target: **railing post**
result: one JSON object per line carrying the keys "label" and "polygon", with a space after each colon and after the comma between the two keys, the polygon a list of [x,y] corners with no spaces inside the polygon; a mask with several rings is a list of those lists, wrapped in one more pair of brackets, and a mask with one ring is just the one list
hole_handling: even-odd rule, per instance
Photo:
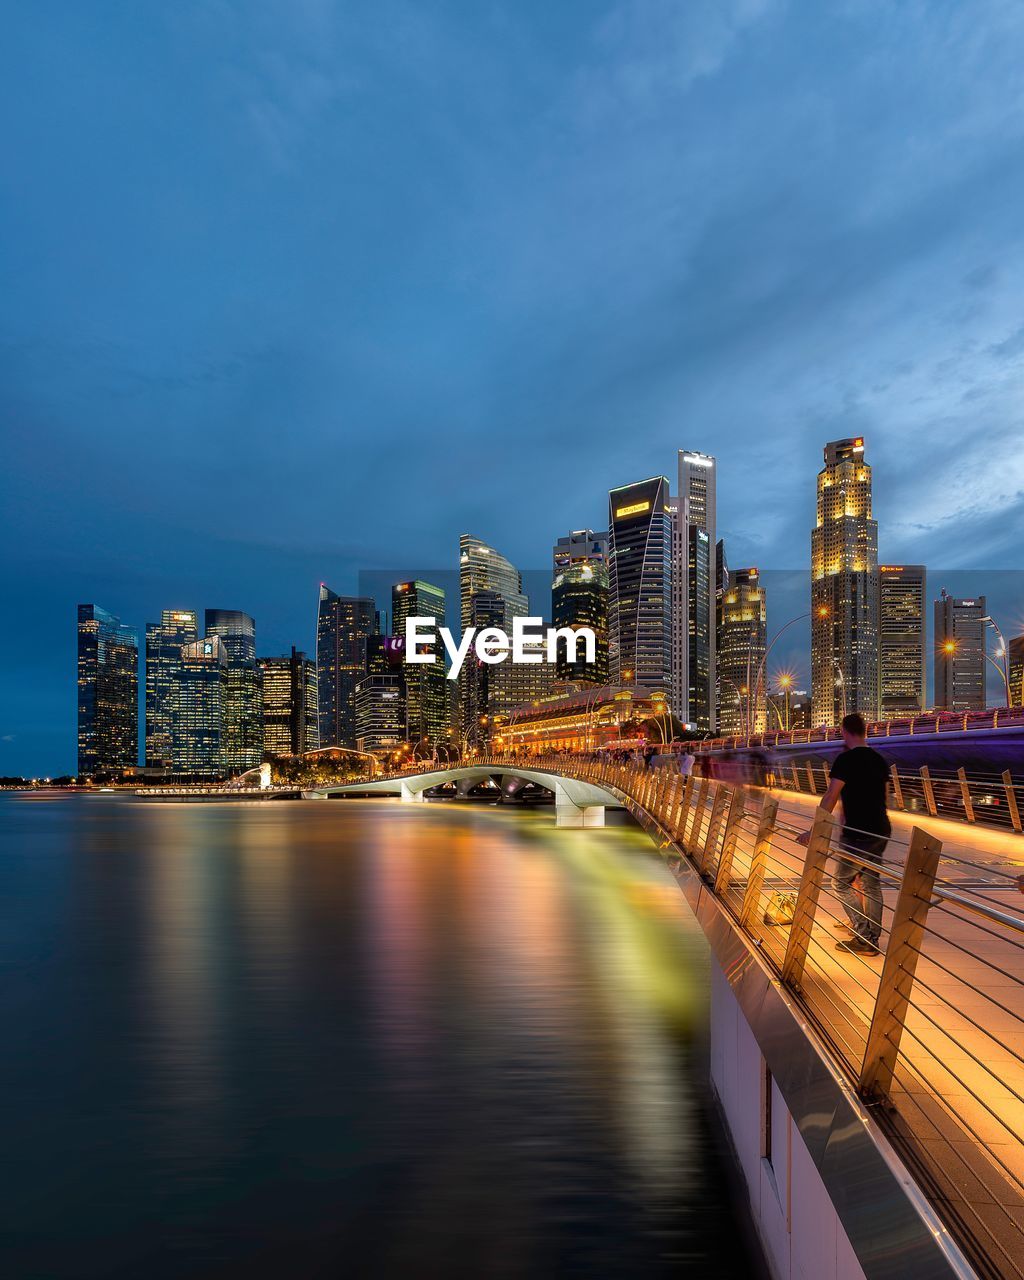
{"label": "railing post", "polygon": [[1022,828],[1021,818],[1011,772],[1007,769],[1002,775],[1008,808],[1013,829],[1020,832]]}
{"label": "railing post", "polygon": [[682,840],[692,800],[695,781],[692,772],[684,780],[681,797],[679,802],[675,825],[678,836]]}
{"label": "railing post", "polygon": [[920,775],[922,784],[922,788],[928,812],[930,816],[937,817],[937,808],[935,800],[934,791],[929,769],[927,765],[920,766]]}
{"label": "railing post", "polygon": [[716,791],[707,835],[701,855],[699,865],[700,873],[704,874],[709,868],[709,862],[713,856],[719,832],[730,797],[730,791],[727,786],[720,784]]}
{"label": "railing post", "polygon": [[960,786],[962,802],[968,822],[975,823],[975,813],[964,767],[959,767],[957,771]]}
{"label": "railing post", "polygon": [[799,991],[805,966],[806,957],[829,854],[834,820],[832,814],[820,805],[816,813],[809,840],[795,908],[781,974],[784,983]]}
{"label": "railing post", "polygon": [[687,850],[693,857],[697,853],[697,842],[700,837],[702,824],[710,787],[710,780],[705,776],[701,781],[698,793],[696,805],[694,806],[689,830],[686,836],[686,843],[692,847]]}
{"label": "railing post", "polygon": [[815,795],[817,794],[817,788],[815,783],[812,765],[809,762],[806,766],[806,772],[808,783],[808,787],[810,794]]}
{"label": "railing post", "polygon": [[748,929],[758,906],[765,874],[778,807],[778,799],[766,797],[763,804],[745,892],[740,914],[740,926]]}
{"label": "railing post", "polygon": [[733,794],[726,823],[721,855],[715,880],[715,895],[721,896],[729,887],[736,846],[739,833],[739,825],[744,815],[745,805],[745,797],[741,788],[737,788]]}
{"label": "railing post", "polygon": [[802,790],[796,765],[795,764],[790,766],[790,773],[791,773],[793,789],[798,793]]}
{"label": "railing post", "polygon": [[894,796],[896,800],[897,806],[900,810],[905,810],[905,806],[904,801],[901,782],[899,776],[897,765],[894,763],[891,767],[891,777]]}
{"label": "railing post", "polygon": [[942,845],[937,838],[915,827],[912,831],[905,867],[895,908],[859,1080],[859,1092],[867,1099],[885,1098],[890,1092],[912,990],[926,920],[930,906]]}

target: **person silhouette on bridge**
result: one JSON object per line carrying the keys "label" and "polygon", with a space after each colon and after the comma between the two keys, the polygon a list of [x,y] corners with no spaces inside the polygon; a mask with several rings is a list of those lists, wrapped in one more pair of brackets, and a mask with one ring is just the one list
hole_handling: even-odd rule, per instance
{"label": "person silhouette on bridge", "polygon": [[[869,955],[877,955],[882,921],[882,900],[879,870],[891,830],[886,804],[889,768],[884,758],[866,743],[866,723],[858,712],[843,717],[841,728],[845,748],[831,765],[829,787],[820,804],[831,813],[840,802],[844,813],[839,847],[851,857],[837,854],[833,885],[849,919],[853,937],[837,943],[837,950]],[[799,838],[806,845],[810,835],[809,831]],[[853,887],[859,875],[860,893]]]}

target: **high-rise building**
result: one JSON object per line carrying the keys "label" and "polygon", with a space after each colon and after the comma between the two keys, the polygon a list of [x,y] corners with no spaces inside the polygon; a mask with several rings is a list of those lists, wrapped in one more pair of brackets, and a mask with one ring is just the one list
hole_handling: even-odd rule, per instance
{"label": "high-rise building", "polygon": [[812,584],[811,589],[812,692],[813,719],[816,725],[836,725],[847,712],[859,711],[868,721],[879,718],[879,678],[877,523],[872,517],[871,469],[864,460],[864,440],[858,437],[825,444],[823,469],[818,473],[816,526],[811,535]]}
{"label": "high-rise building", "polygon": [[78,762],[78,775],[89,777],[104,773],[116,773],[136,765],[138,758],[138,639],[135,630],[122,625],[119,618],[93,604],[79,604],[77,614]]}
{"label": "high-rise building", "polygon": [[767,674],[764,664],[767,641],[767,619],[766,590],[761,586],[758,568],[735,570],[731,575],[731,586],[723,593],[721,626],[719,633],[718,668],[722,691],[721,718],[719,730],[722,734],[761,733],[766,727],[766,700]]}
{"label": "high-rise building", "polygon": [[913,717],[924,711],[926,702],[926,570],[924,565],[881,565],[878,572],[879,590],[878,622],[879,630],[879,675],[880,719]]}
{"label": "high-rise building", "polygon": [[1009,705],[1013,707],[1024,707],[1024,634],[1008,640],[1008,656]]}
{"label": "high-rise building", "polygon": [[183,647],[198,638],[198,618],[194,610],[162,610],[160,623],[147,624],[146,631],[145,713],[145,764],[148,769],[173,769],[173,727],[174,705],[180,673]]}
{"label": "high-rise building", "polygon": [[406,741],[407,716],[404,647],[397,636],[375,634],[368,637],[366,672],[356,684],[354,699],[357,749],[375,751],[397,746]]}
{"label": "high-rise building", "polygon": [[222,778],[229,772],[225,751],[229,710],[229,675],[230,659],[225,642],[219,635],[213,634],[186,644],[182,648],[173,701],[172,770],[175,775],[185,778]]}
{"label": "high-rise building", "polygon": [[377,631],[378,621],[373,598],[341,596],[320,584],[317,629],[317,668],[320,746],[354,747],[356,743],[355,688],[366,672],[368,637]]}
{"label": "high-rise building", "polygon": [[661,475],[609,491],[609,671],[612,684],[637,685],[656,692],[668,693],[672,685],[672,519],[668,479]]}
{"label": "high-rise building", "polygon": [[557,628],[591,628],[595,637],[595,661],[587,662],[580,648],[577,661],[569,661],[568,644],[559,640],[555,674],[558,680],[604,685],[608,680],[608,626],[610,583],[607,565],[608,553],[607,535],[583,529],[559,539],[553,548],[552,625]]}
{"label": "high-rise building", "polygon": [[[435,664],[416,664],[407,662],[404,669],[406,719],[405,740],[422,742],[425,738],[432,745],[448,741],[448,733],[451,726],[449,683],[446,677],[446,655],[439,641],[432,650],[429,642],[419,646],[422,652],[434,651]],[[392,590],[392,633],[397,638],[404,638],[407,617],[435,617],[438,627],[445,625],[446,613],[446,596],[444,590],[420,579],[393,584]]]}
{"label": "high-rise building", "polygon": [[716,726],[716,510],[716,462],[713,457],[696,451],[678,450],[678,490],[674,505],[672,564],[672,710],[678,719],[703,731],[714,731]]}
{"label": "high-rise building", "polygon": [[222,755],[225,770],[232,776],[260,765],[263,753],[261,673],[256,658],[255,622],[251,616],[236,610],[206,609],[205,614],[205,638],[217,637],[221,640],[226,659],[226,679]]}
{"label": "high-rise building", "polygon": [[768,701],[768,721],[767,728],[772,731],[793,730],[803,730],[812,728],[811,709],[811,697],[807,691],[794,689],[787,683],[786,687],[777,689],[770,693]]}
{"label": "high-rise building", "polygon": [[959,599],[951,597],[944,588],[934,606],[934,683],[936,708],[956,712],[984,710],[986,706],[986,627],[987,605],[985,596]]}
{"label": "high-rise building", "polygon": [[314,662],[293,646],[290,655],[260,658],[258,662],[262,675],[263,723],[264,755],[298,755],[315,749],[319,746],[316,667]]}
{"label": "high-rise building", "polygon": [[[519,570],[495,549],[474,536],[463,534],[460,538],[460,587],[462,628],[492,626],[511,634],[513,618],[529,616],[529,605]],[[465,662],[459,677],[460,717],[463,735],[470,744],[481,741],[487,719],[506,710],[499,692],[503,685],[499,666],[488,666],[470,655]]]}

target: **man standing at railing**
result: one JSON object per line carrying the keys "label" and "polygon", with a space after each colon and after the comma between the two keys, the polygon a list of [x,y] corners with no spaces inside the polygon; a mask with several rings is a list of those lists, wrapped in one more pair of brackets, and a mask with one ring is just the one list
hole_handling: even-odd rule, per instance
{"label": "man standing at railing", "polygon": [[[886,804],[889,767],[883,757],[866,743],[866,723],[859,713],[851,713],[842,718],[841,730],[845,748],[831,765],[829,786],[821,802],[822,806],[831,813],[840,802],[844,814],[839,846],[851,857],[838,853],[833,882],[836,894],[846,910],[853,936],[837,944],[837,950],[877,956],[882,919],[882,901],[879,868],[891,830]],[[853,888],[853,881],[860,876],[860,894]],[[809,832],[799,839],[806,845]]]}

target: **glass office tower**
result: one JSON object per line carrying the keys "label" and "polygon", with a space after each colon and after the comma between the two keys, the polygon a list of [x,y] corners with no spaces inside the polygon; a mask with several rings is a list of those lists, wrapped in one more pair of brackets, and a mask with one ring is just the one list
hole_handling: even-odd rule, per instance
{"label": "glass office tower", "polygon": [[174,774],[183,779],[221,779],[229,772],[225,751],[230,701],[229,682],[230,659],[224,642],[217,634],[183,645],[173,706],[172,769]]}
{"label": "glass office tower", "polygon": [[864,440],[858,437],[825,444],[823,469],[818,473],[816,526],[811,535],[812,584],[811,589],[812,697],[814,725],[837,725],[847,712],[859,712],[869,721],[879,718],[879,669],[877,524],[872,517],[872,473],[864,458]]}
{"label": "glass office tower", "polygon": [[715,731],[717,714],[716,685],[716,583],[717,465],[714,457],[692,450],[678,450],[678,494],[674,501],[672,587],[673,632],[672,645],[672,708],[678,719],[703,731]]}
{"label": "glass office tower", "polygon": [[610,589],[609,663],[611,683],[622,685],[640,685],[651,691],[669,692],[672,686],[672,522],[668,479],[661,475],[612,490],[609,495],[609,567]]}
{"label": "glass office tower", "polygon": [[78,772],[81,777],[118,773],[137,764],[138,756],[138,640],[136,631],[121,624],[120,619],[94,604],[79,604],[77,614]]}
{"label": "glass office tower", "polygon": [[596,642],[594,663],[586,663],[581,647],[578,662],[569,662],[567,642],[559,641],[555,675],[557,679],[602,685],[608,682],[608,643],[610,582],[608,571],[608,535],[587,529],[575,531],[557,541],[553,548],[552,626],[573,628],[588,627],[593,630]]}
{"label": "glass office tower", "polygon": [[986,709],[986,629],[987,597],[955,598],[942,589],[940,597],[934,604],[934,679],[936,708],[956,712],[982,710]]}
{"label": "glass office tower", "polygon": [[723,592],[718,654],[718,664],[721,687],[721,712],[719,731],[724,734],[762,733],[766,727],[767,673],[763,667],[767,641],[767,618],[766,591],[761,585],[757,568],[733,570],[729,588]]}
{"label": "glass office tower", "polygon": [[[499,627],[511,635],[513,618],[529,616],[528,598],[523,591],[520,571],[495,549],[474,536],[463,534],[460,538],[460,587],[462,628],[489,626]],[[459,677],[460,719],[463,735],[470,744],[480,741],[486,734],[482,718],[506,713],[508,681],[503,681],[492,666],[489,670],[472,655],[465,662]]]}
{"label": "glass office tower", "polygon": [[879,569],[879,661],[880,715],[882,719],[912,717],[923,712],[926,704],[926,571],[924,565],[881,565]]}
{"label": "glass office tower", "polygon": [[183,647],[199,638],[197,612],[190,610],[163,610],[160,623],[147,624],[146,631],[145,713],[145,763],[147,768],[170,770],[173,766],[173,713]]}
{"label": "glass office tower", "polygon": [[[431,745],[448,742],[451,725],[450,704],[444,647],[439,640],[434,648],[435,664],[406,664],[404,669],[406,718],[406,740],[423,742],[424,738]],[[430,617],[436,619],[437,627],[445,626],[446,594],[441,588],[419,579],[394,584],[392,591],[392,632],[394,637],[404,639],[407,617]],[[423,645],[420,650],[429,651],[430,645]]]}
{"label": "glass office tower", "polygon": [[314,662],[293,646],[290,655],[260,658],[258,662],[262,675],[264,755],[298,755],[315,749],[319,746],[316,668]]}
{"label": "glass office tower", "polygon": [[263,749],[261,673],[256,660],[255,623],[251,616],[239,611],[207,609],[205,613],[205,634],[207,638],[216,637],[220,639],[226,656],[226,689],[222,751],[224,767],[231,776],[258,766],[262,758]]}
{"label": "glass office tower", "polygon": [[340,596],[321,583],[319,595],[317,626],[317,674],[320,747],[338,746],[356,747],[355,688],[366,671],[368,637],[377,632],[377,617],[373,598]]}

